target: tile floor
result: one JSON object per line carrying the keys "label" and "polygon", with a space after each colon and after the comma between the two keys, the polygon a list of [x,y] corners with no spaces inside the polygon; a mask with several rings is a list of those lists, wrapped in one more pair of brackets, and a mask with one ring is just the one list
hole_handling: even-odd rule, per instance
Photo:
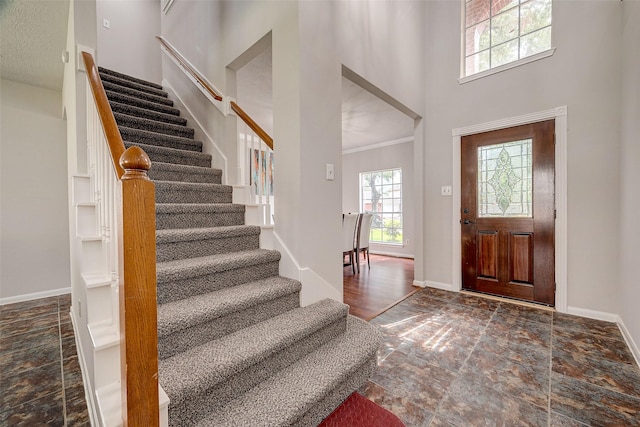
{"label": "tile floor", "polygon": [[82,378],[76,352],[75,340],[69,312],[71,299],[69,294],[26,302],[0,306],[0,426],[90,426]]}
{"label": "tile floor", "polygon": [[[371,321],[385,331],[385,341],[379,353],[379,371],[360,392],[400,416],[407,426],[574,426],[640,426],[640,372],[616,325],[548,311],[433,289],[424,289]],[[68,295],[0,307],[0,426],[88,426],[89,422],[69,311],[70,299]]]}
{"label": "tile floor", "polygon": [[409,426],[640,426],[640,371],[616,324],[598,321],[479,297],[426,288],[371,321],[382,328],[385,334],[384,344],[379,352],[379,370],[361,391],[366,396],[395,413]]}

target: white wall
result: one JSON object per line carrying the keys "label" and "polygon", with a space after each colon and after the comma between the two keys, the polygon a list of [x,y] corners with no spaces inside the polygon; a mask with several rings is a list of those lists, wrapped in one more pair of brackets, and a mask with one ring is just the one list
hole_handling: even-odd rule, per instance
{"label": "white wall", "polygon": [[637,216],[640,211],[640,192],[637,187],[640,182],[640,169],[638,165],[640,158],[640,145],[637,140],[640,133],[640,85],[638,78],[640,74],[640,57],[637,50],[640,45],[640,2],[624,2],[623,40],[622,117],[622,134],[620,156],[620,186],[621,190],[620,227],[621,242],[620,249],[620,316],[628,329],[636,345],[640,345],[640,311],[638,307],[640,300],[640,282],[638,278],[638,262],[640,251],[640,223]]}
{"label": "white wall", "polygon": [[[160,0],[138,0],[134,1],[112,0],[96,0],[97,49],[97,63],[101,66],[139,78],[161,84],[162,77],[160,45],[155,36],[160,35],[160,15],[161,11]],[[109,21],[110,28],[106,28],[103,24],[105,19]]]}
{"label": "white wall", "polygon": [[342,172],[343,176],[342,187],[342,212],[360,212],[359,199],[359,173],[364,172],[396,168],[402,168],[403,178],[402,186],[403,228],[404,245],[400,246],[394,245],[385,245],[370,243],[370,250],[374,252],[400,255],[405,256],[413,256],[415,248],[415,221],[414,185],[413,181],[414,173],[413,141],[343,155]]}
{"label": "white wall", "polygon": [[620,141],[621,13],[623,3],[612,1],[553,1],[553,45],[558,49],[552,57],[463,84],[458,83],[460,64],[460,31],[461,3],[456,1],[427,2],[426,21],[428,45],[425,54],[428,59],[426,78],[426,113],[424,166],[425,174],[425,206],[429,206],[424,215],[426,280],[450,284],[452,280],[452,199],[440,197],[440,186],[452,183],[452,129],[550,109],[567,104],[568,110],[568,306],[613,313],[617,313],[619,239],[617,229],[620,200],[618,173]]}
{"label": "white wall", "polygon": [[0,84],[1,114],[0,138],[1,144],[1,183],[0,202],[2,209],[0,230],[1,252],[0,301],[7,298],[29,298],[29,294],[47,293],[63,289],[68,292],[71,285],[70,276],[66,146],[66,122],[62,120],[61,93],[2,79]]}

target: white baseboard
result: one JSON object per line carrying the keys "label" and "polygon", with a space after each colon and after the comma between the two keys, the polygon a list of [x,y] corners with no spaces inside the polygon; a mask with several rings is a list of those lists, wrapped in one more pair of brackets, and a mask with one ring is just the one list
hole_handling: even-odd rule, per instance
{"label": "white baseboard", "polygon": [[82,376],[86,402],[91,426],[99,426],[97,408],[93,392],[89,388],[89,382],[87,376],[88,369],[87,366],[82,345],[78,341],[79,334],[77,324],[74,313],[73,306],[70,311],[70,315],[74,332],[75,341],[77,352],[78,360],[81,367],[81,372]]}
{"label": "white baseboard", "polygon": [[598,320],[617,323],[620,318],[617,314],[582,308],[569,306],[567,308],[567,313],[570,314],[593,319]]}
{"label": "white baseboard", "polygon": [[427,288],[428,287],[449,291],[453,291],[455,292],[452,285],[447,283],[438,282],[432,281],[426,281],[424,282]]}
{"label": "white baseboard", "polygon": [[12,297],[0,298],[0,305],[12,304],[13,303],[28,301],[55,296],[63,295],[71,293],[71,287],[66,287],[68,288],[63,288],[40,292],[22,295]]}
{"label": "white baseboard", "polygon": [[394,252],[388,252],[375,250],[371,250],[370,253],[376,255],[381,255],[394,257],[401,258],[415,259],[414,255],[412,254],[406,254]]}
{"label": "white baseboard", "polygon": [[620,330],[635,359],[637,365],[640,366],[640,350],[637,345],[634,341],[622,318],[618,315],[618,325]]}
{"label": "white baseboard", "polygon": [[414,286],[424,288],[426,287],[426,285],[424,281],[420,281],[414,280],[412,284]]}
{"label": "white baseboard", "polygon": [[640,366],[640,350],[638,346],[634,341],[622,318],[617,314],[582,308],[569,306],[567,308],[567,313],[583,317],[610,322],[616,323],[620,330],[635,359],[636,363]]}

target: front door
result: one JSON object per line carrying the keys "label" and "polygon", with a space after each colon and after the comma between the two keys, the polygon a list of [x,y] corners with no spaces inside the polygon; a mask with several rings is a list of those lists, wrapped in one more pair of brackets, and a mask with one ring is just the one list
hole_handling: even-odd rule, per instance
{"label": "front door", "polygon": [[555,304],[554,226],[555,212],[554,188],[555,184],[554,120],[541,122],[462,137],[461,155],[461,192],[462,286],[465,289],[551,305]]}

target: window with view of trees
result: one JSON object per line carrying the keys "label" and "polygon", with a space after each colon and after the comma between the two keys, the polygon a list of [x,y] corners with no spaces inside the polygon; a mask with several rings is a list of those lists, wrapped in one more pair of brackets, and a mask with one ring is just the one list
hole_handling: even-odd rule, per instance
{"label": "window with view of trees", "polygon": [[464,23],[463,27],[464,49],[464,70],[465,76],[471,75],[522,59],[535,54],[551,49],[552,0],[464,0]]}
{"label": "window with view of trees", "polygon": [[402,244],[403,240],[402,191],[402,168],[360,173],[360,204],[362,212],[369,212],[373,214],[370,235],[370,242],[394,244]]}

